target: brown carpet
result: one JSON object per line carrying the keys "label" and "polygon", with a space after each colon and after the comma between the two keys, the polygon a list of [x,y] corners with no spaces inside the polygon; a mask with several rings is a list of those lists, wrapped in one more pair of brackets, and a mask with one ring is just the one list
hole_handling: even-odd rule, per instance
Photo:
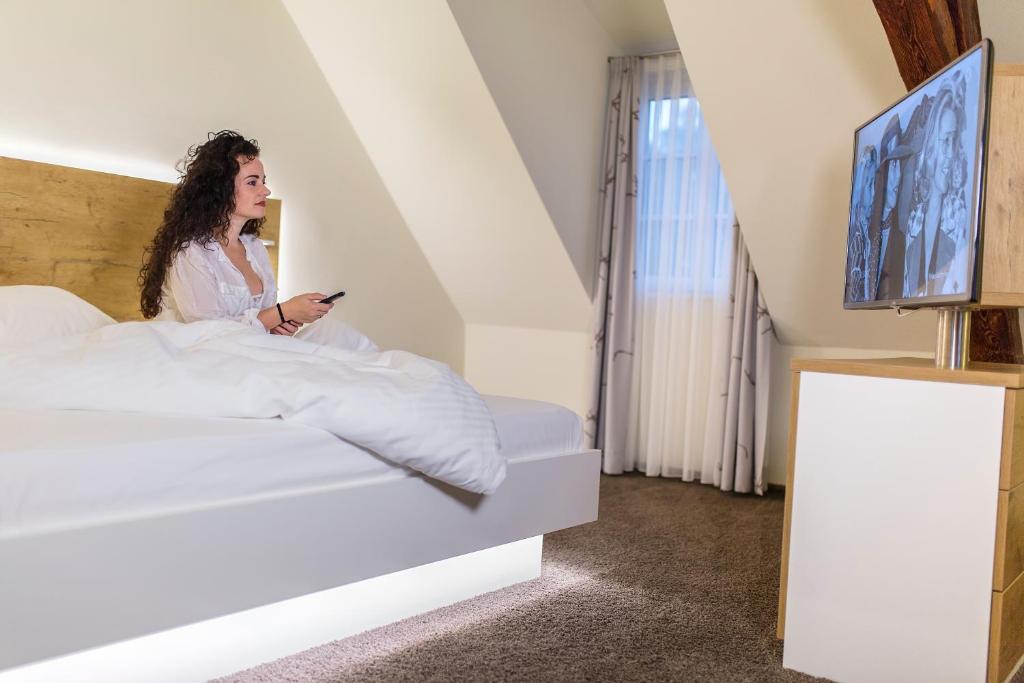
{"label": "brown carpet", "polygon": [[774,637],[784,499],[777,493],[761,498],[726,494],[710,487],[636,475],[602,477],[599,522],[545,536],[543,577],[297,654],[220,680],[240,683],[290,681],[669,681],[808,681],[813,679],[781,668],[782,646]]}

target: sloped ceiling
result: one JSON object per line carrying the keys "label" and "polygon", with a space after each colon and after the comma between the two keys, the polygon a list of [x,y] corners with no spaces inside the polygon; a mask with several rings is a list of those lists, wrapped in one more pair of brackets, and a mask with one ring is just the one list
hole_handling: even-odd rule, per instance
{"label": "sloped ceiling", "polygon": [[934,312],[922,311],[900,320],[890,311],[844,311],[842,307],[853,130],[906,93],[872,2],[825,2],[810,0],[764,3],[666,0],[665,4],[721,162],[765,297],[782,342],[798,345],[919,350],[933,347],[935,331]]}
{"label": "sloped ceiling", "polygon": [[405,220],[465,322],[558,330],[589,331],[591,303],[446,2],[442,0],[407,2],[370,2],[314,0],[283,0],[287,8]]}
{"label": "sloped ceiling", "polygon": [[620,48],[622,54],[635,55],[678,49],[678,44],[664,5],[663,0],[583,0],[586,7]]}
{"label": "sloped ceiling", "polygon": [[592,293],[596,268],[600,172],[608,81],[607,56],[618,53],[618,47],[581,0],[516,0],[447,0],[476,63],[537,190],[588,293]]}

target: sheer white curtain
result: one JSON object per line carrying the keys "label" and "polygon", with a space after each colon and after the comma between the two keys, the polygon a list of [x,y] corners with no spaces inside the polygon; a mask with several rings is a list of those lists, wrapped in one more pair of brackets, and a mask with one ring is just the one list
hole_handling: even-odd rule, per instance
{"label": "sheer white curtain", "polygon": [[634,360],[627,445],[619,471],[638,469],[652,476],[666,476],[722,485],[723,461],[729,459],[726,438],[727,398],[733,342],[733,292],[738,231],[731,201],[697,101],[690,87],[681,57],[677,55],[643,59],[637,165],[639,178],[638,219],[635,264],[636,272]]}

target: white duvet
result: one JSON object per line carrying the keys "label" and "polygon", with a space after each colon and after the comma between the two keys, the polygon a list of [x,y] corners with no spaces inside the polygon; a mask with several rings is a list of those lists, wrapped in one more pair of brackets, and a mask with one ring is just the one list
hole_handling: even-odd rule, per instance
{"label": "white duvet", "polygon": [[207,321],[188,324],[173,322],[124,323],[102,327],[94,331],[29,346],[0,348],[0,408],[86,409],[210,416],[264,418],[279,417],[320,428],[441,481],[478,493],[492,493],[505,477],[506,462],[500,453],[494,422],[482,398],[447,366],[403,351],[357,352],[281,336],[258,334],[233,321]]}

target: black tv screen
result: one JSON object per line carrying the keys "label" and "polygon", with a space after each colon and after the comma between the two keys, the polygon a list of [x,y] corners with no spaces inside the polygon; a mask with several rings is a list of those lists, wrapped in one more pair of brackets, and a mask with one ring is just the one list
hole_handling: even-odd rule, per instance
{"label": "black tv screen", "polygon": [[977,300],[986,138],[991,71],[992,46],[987,38],[855,132],[844,308],[919,307],[929,305],[963,305]]}

